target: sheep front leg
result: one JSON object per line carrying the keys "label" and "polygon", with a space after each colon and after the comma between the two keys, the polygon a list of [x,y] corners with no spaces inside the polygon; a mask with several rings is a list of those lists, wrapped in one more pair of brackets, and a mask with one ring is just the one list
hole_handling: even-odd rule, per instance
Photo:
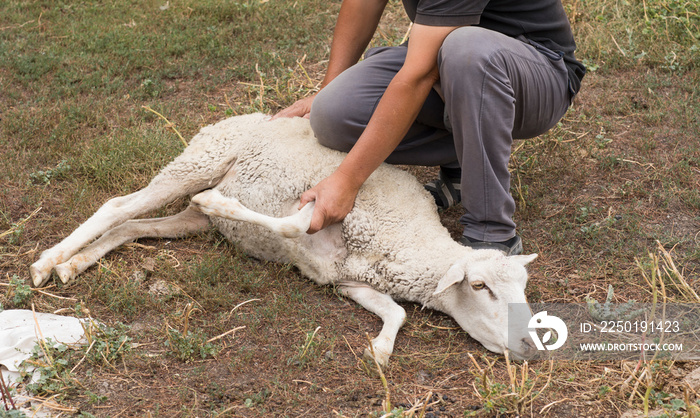
{"label": "sheep front leg", "polygon": [[386,367],[394,348],[395,340],[399,330],[404,324],[406,317],[406,311],[399,305],[388,295],[380,292],[374,289],[365,283],[357,282],[342,282],[338,284],[340,293],[358,303],[369,311],[379,316],[383,322],[383,326],[381,331],[378,336],[371,341],[372,349],[368,348],[364,351],[364,356],[370,359],[374,358],[382,368]]}
{"label": "sheep front leg", "polygon": [[296,238],[307,232],[310,225],[314,206],[313,202],[306,205],[299,211],[295,214],[287,217],[277,218],[261,214],[251,210],[242,205],[237,199],[223,196],[218,190],[210,189],[195,195],[192,199],[193,206],[198,210],[207,215],[238,221],[249,222],[266,228],[286,238]]}

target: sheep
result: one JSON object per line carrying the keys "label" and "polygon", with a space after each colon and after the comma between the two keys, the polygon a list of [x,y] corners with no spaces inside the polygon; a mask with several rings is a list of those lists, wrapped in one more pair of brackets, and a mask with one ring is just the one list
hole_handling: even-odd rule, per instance
{"label": "sheep", "polygon": [[[364,353],[383,366],[387,366],[398,332],[406,318],[405,310],[397,302],[412,302],[450,315],[470,335],[490,351],[502,354],[507,348],[514,358],[526,358],[534,354],[534,347],[527,331],[527,323],[531,317],[529,309],[514,311],[513,306],[527,306],[525,291],[527,279],[526,267],[538,254],[506,256],[499,251],[464,247],[452,239],[440,220],[434,201],[413,176],[401,169],[385,164],[378,168],[360,189],[353,209],[343,221],[314,234],[306,234],[313,211],[313,201],[299,210],[301,194],[331,173],[340,164],[344,154],[318,145],[307,119],[299,118],[271,120],[261,113],[229,118],[201,129],[182,154],[165,167],[145,188],[129,195],[111,199],[60,243],[42,253],[30,269],[34,286],[40,286],[48,280],[53,269],[66,284],[113,249],[141,237],[178,238],[207,229],[211,223],[248,254],[256,258],[295,265],[303,275],[320,285],[334,285],[344,295],[380,317],[383,322],[382,330]],[[186,210],[170,217],[150,219],[133,218],[187,195],[194,195]],[[517,330],[508,338],[508,316]]]}

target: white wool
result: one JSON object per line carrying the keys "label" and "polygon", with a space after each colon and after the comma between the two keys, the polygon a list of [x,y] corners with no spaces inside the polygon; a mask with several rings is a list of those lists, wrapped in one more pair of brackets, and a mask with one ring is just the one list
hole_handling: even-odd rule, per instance
{"label": "white wool", "polygon": [[[353,281],[367,282],[374,288],[396,299],[424,303],[429,302],[437,283],[453,262],[471,252],[454,241],[441,223],[433,200],[413,176],[396,167],[384,164],[373,173],[360,190],[353,209],[339,228],[333,228],[297,239],[282,239],[259,226],[217,218],[211,219],[227,238],[237,243],[248,253],[256,257],[272,261],[291,262],[298,266],[303,274],[320,284]],[[234,197],[251,210],[275,217],[285,216],[295,212],[300,194],[332,173],[341,162],[345,154],[330,150],[318,144],[306,120],[300,119],[279,119],[270,123],[258,114],[229,119],[204,129],[193,139],[191,147],[204,148],[209,158],[198,159],[225,166],[232,160],[226,154],[237,156],[232,169],[235,173],[225,177],[217,187],[225,196]],[[177,159],[163,171],[171,175],[180,169],[191,177],[197,166],[186,160],[187,150],[181,160]],[[247,136],[238,136],[238,132],[247,132]],[[253,130],[248,123],[257,124]],[[332,250],[317,251],[335,246]]]}

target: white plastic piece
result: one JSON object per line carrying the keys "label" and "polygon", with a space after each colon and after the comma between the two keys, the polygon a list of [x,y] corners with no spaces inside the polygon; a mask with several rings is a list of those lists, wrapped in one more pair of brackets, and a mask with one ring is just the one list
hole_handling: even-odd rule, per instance
{"label": "white plastic piece", "polygon": [[83,321],[76,318],[44,313],[36,313],[30,310],[5,310],[0,312],[0,366],[6,383],[14,383],[19,375],[18,370],[21,363],[30,357],[33,348],[42,337],[44,340],[49,339],[66,345],[80,343],[84,336]]}

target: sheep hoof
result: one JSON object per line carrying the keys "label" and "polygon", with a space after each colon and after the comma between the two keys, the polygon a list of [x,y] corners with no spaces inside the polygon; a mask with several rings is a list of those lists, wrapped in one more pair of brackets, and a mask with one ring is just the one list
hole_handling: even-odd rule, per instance
{"label": "sheep hoof", "polygon": [[30,266],[30,274],[34,287],[40,287],[46,283],[50,277],[51,269],[49,266],[45,266],[40,260]]}
{"label": "sheep hoof", "polygon": [[370,361],[377,363],[381,369],[385,369],[388,365],[389,359],[390,356],[382,351],[380,351],[376,348],[374,348],[374,356],[371,351],[369,347],[364,350],[364,358]]}
{"label": "sheep hoof", "polygon": [[198,207],[204,207],[211,206],[212,202],[220,200],[223,197],[219,191],[213,189],[209,189],[199,193],[192,197],[191,203]]}
{"label": "sheep hoof", "polygon": [[55,270],[61,281],[66,284],[75,278],[76,275],[74,270],[71,265],[70,261],[65,263],[60,264],[55,267]]}

